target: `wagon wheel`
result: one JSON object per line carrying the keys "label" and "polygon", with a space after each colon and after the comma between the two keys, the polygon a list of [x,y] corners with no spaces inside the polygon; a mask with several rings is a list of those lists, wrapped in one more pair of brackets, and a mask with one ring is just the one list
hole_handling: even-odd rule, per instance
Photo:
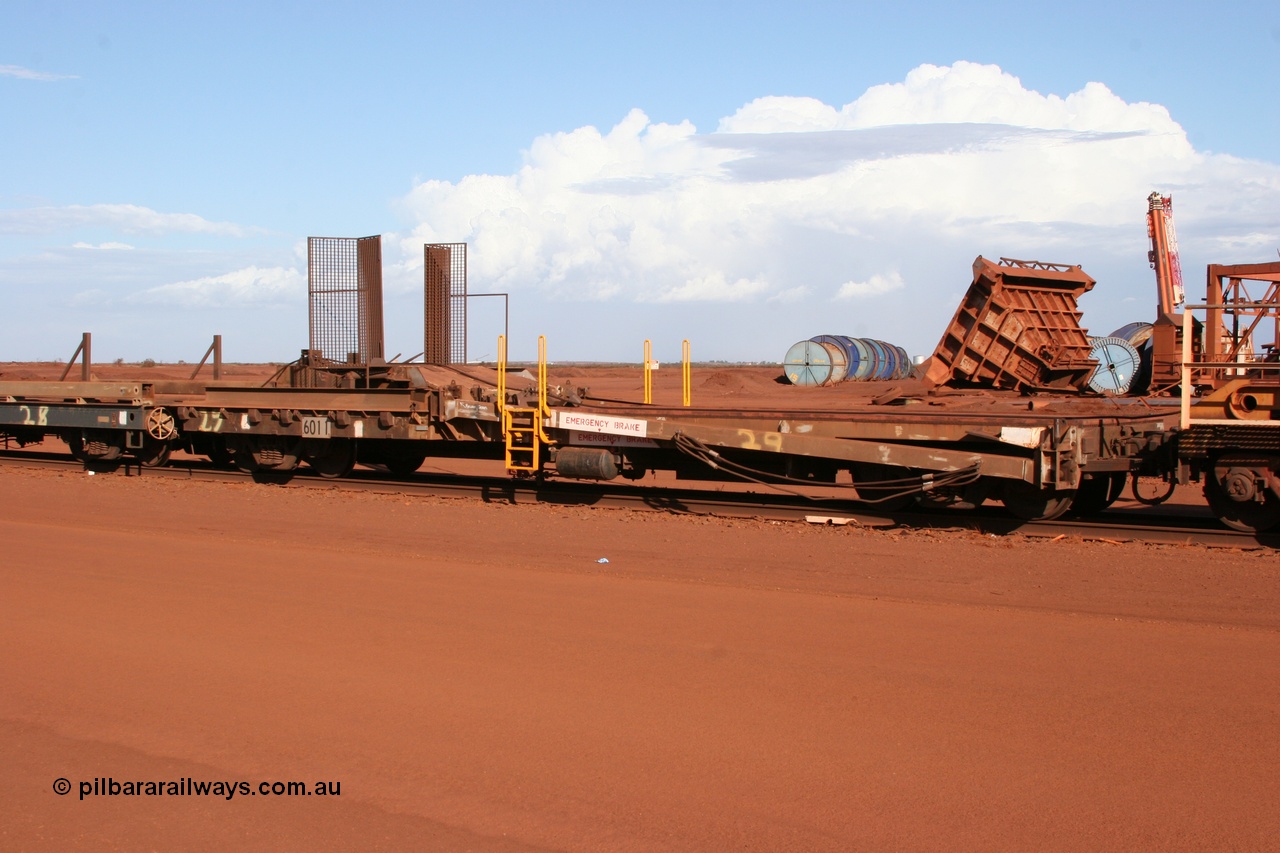
{"label": "wagon wheel", "polygon": [[168,441],[158,441],[147,438],[143,442],[143,446],[132,453],[135,458],[141,466],[151,468],[164,466],[169,461],[173,447]]}
{"label": "wagon wheel", "polygon": [[208,443],[204,450],[206,456],[216,468],[225,469],[231,469],[235,467],[234,454],[221,437],[214,436]]}
{"label": "wagon wheel", "polygon": [[427,455],[425,451],[413,450],[402,450],[396,449],[385,456],[381,461],[392,475],[399,477],[407,477],[417,471],[425,461]]}
{"label": "wagon wheel", "polygon": [[77,430],[73,431],[69,431],[62,436],[64,441],[68,445],[69,451],[73,458],[82,463],[86,462],[88,458],[85,452],[84,445],[84,437],[82,431]]}
{"label": "wagon wheel", "polygon": [[168,441],[176,432],[176,427],[173,415],[164,409],[159,407],[151,410],[147,415],[146,424],[147,433],[153,438],[159,441]]}
{"label": "wagon wheel", "polygon": [[1141,478],[1138,473],[1134,472],[1131,478],[1131,491],[1135,500],[1145,505],[1154,506],[1162,504],[1172,496],[1177,486],[1176,480],[1169,480],[1163,493],[1157,492],[1150,496],[1143,495],[1140,485]]}
{"label": "wagon wheel", "polygon": [[1088,476],[1081,480],[1080,486],[1071,505],[1071,510],[1074,514],[1084,516],[1097,514],[1103,512],[1119,498],[1127,482],[1127,478],[1124,472],[1114,472],[1107,474],[1099,474]]}
{"label": "wagon wheel", "polygon": [[304,454],[307,462],[322,478],[340,478],[348,476],[354,467],[356,459],[355,442],[344,437],[318,440],[303,440]]}
{"label": "wagon wheel", "polygon": [[[1206,474],[1204,488],[1205,496],[1211,510],[1225,526],[1244,532],[1251,533],[1262,532],[1280,526],[1280,498],[1268,488],[1258,492],[1252,485],[1241,485],[1251,479],[1253,463],[1258,460],[1240,457],[1225,457],[1218,460],[1215,469]],[[1239,468],[1231,467],[1237,463]]]}
{"label": "wagon wheel", "polygon": [[1064,490],[1042,489],[1021,481],[1010,480],[1004,484],[1001,495],[1001,499],[1005,507],[1014,515],[1024,520],[1031,521],[1056,519],[1068,511],[1076,494],[1076,490]]}

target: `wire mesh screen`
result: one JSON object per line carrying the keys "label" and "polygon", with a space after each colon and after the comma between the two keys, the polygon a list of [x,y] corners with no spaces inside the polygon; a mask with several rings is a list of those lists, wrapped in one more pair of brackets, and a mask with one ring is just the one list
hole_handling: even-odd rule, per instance
{"label": "wire mesh screen", "polygon": [[384,359],[384,345],[380,235],[361,238],[308,237],[308,270],[310,337],[309,345],[313,359],[318,356],[331,361],[366,365]]}
{"label": "wire mesh screen", "polygon": [[381,362],[385,359],[382,276],[381,239],[379,235],[357,239],[358,284],[362,296],[361,307],[361,319],[359,323],[358,349],[365,363]]}
{"label": "wire mesh screen", "polygon": [[449,244],[428,244],[424,246],[424,360],[430,364],[443,365],[465,363],[467,356],[467,243],[453,243]]}

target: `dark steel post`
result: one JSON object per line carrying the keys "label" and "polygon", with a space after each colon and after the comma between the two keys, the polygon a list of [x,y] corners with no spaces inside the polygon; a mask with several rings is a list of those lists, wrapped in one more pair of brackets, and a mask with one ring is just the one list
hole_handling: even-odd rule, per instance
{"label": "dark steel post", "polygon": [[89,355],[89,344],[91,337],[90,333],[84,332],[81,341],[77,347],[64,369],[58,381],[65,381],[67,376],[70,372],[71,368],[82,355],[84,356],[84,366],[82,366],[82,379],[88,382],[89,374],[89,369],[88,365]]}

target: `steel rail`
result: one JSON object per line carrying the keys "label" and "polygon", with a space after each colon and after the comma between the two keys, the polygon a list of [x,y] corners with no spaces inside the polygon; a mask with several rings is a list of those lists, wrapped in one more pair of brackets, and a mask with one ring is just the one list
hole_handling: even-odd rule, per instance
{"label": "steel rail", "polygon": [[1223,528],[1213,516],[1158,515],[1147,512],[1112,511],[1101,517],[1027,522],[1007,515],[996,507],[981,507],[975,510],[893,511],[858,506],[855,502],[743,491],[714,491],[709,489],[530,480],[455,474],[415,474],[411,479],[391,479],[378,470],[358,468],[350,478],[324,479],[303,467],[287,474],[251,473],[215,468],[205,462],[180,460],[155,468],[144,468],[131,460],[86,465],[65,454],[0,450],[0,467],[37,468],[219,482],[254,481],[288,487],[466,499],[517,505],[575,506],[662,512],[728,518],[753,518],[789,522],[863,527],[971,531],[994,536],[1017,535],[1055,539],[1066,537],[1117,544],[1156,543],[1249,549],[1280,549],[1280,532],[1253,534]]}

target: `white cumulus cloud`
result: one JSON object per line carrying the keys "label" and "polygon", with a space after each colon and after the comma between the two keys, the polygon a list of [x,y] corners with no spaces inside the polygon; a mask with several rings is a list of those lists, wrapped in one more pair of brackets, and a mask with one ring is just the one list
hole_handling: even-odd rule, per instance
{"label": "white cumulus cloud", "polygon": [[166,304],[183,307],[223,307],[231,305],[249,306],[269,304],[305,305],[307,286],[305,274],[296,269],[280,267],[262,269],[255,266],[224,274],[156,286],[128,297],[130,302],[154,304]]}
{"label": "white cumulus cloud", "polygon": [[1044,95],[1025,89],[1019,79],[996,66],[960,61],[951,66],[922,65],[910,71],[903,82],[873,86],[853,102],[836,108],[810,98],[766,97],[754,100],[720,123],[719,132],[733,133],[760,132],[766,133],[852,130],[908,124],[944,124],[971,123],[1079,131],[1181,133],[1164,107],[1145,103],[1130,104],[1112,93],[1106,85],[1094,81],[1068,96]]}
{"label": "white cumulus cloud", "polygon": [[133,250],[135,247],[131,245],[119,242],[104,242],[97,245],[81,241],[72,244],[72,249],[105,250]]}
{"label": "white cumulus cloud", "polygon": [[[822,325],[822,331],[911,336],[921,351],[933,345],[970,277],[969,265],[977,254],[1090,264],[1145,264],[1144,200],[1152,190],[1177,193],[1184,251],[1280,245],[1280,165],[1196,151],[1175,119],[1161,105],[1127,102],[1098,81],[1066,95],[1037,93],[997,66],[960,62],[950,66],[920,65],[899,82],[873,86],[848,103],[834,106],[806,97],[763,97],[746,104],[704,134],[688,123],[657,123],[635,108],[609,130],[586,127],[536,138],[515,173],[420,183],[401,203],[413,226],[395,237],[388,253],[411,269],[425,242],[469,242],[472,280],[480,289],[537,293],[541,300],[657,304],[766,306],[780,336]],[[849,302],[873,296],[875,309],[847,315]]]}
{"label": "white cumulus cloud", "polygon": [[[1091,226],[1127,225],[1151,188],[1175,186],[1217,198],[1240,192],[1255,198],[1280,187],[1280,171],[1274,166],[1197,153],[1165,108],[1156,105],[1127,103],[1098,82],[1066,96],[1037,94],[997,67],[961,62],[949,67],[920,66],[899,83],[877,86],[840,108],[808,98],[759,98],[723,120],[715,133],[699,134],[692,126],[655,123],[635,109],[607,133],[588,127],[535,139],[515,175],[473,175],[457,182],[431,181],[418,185],[403,204],[420,224],[403,240],[410,251],[425,241],[468,240],[475,272],[497,284],[589,298],[662,299],[664,294],[695,293],[710,299],[740,299],[744,289],[704,283],[751,281],[747,296],[764,296],[814,282],[815,263],[805,253],[831,236],[891,235],[914,224],[936,234],[1020,228],[1025,235],[1059,222]],[[823,272],[833,290],[845,281]]]}
{"label": "white cumulus cloud", "polygon": [[62,74],[38,71],[15,65],[0,65],[0,76],[6,76],[23,79],[46,82],[70,79],[78,79],[78,75],[68,74]]}
{"label": "white cumulus cloud", "polygon": [[104,228],[131,234],[197,233],[241,238],[252,230],[232,223],[212,222],[195,214],[159,212],[143,206],[128,204],[94,204],[84,205],[50,206],[0,210],[0,233],[19,234],[38,234],[88,228]]}
{"label": "white cumulus cloud", "polygon": [[896,271],[885,274],[874,274],[864,282],[849,281],[842,284],[836,294],[836,299],[845,300],[866,297],[878,296],[900,290],[904,287],[904,282],[900,274]]}

